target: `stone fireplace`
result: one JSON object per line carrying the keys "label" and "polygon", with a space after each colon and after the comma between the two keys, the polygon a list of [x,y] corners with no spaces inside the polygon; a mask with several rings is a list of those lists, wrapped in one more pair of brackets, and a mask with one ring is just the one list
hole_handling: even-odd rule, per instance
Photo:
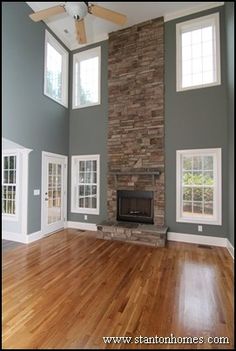
{"label": "stone fireplace", "polygon": [[[98,228],[105,239],[117,238],[132,241],[132,234],[136,233],[133,240],[151,243],[155,246],[163,246],[167,229],[165,225],[165,180],[164,157],[164,25],[163,18],[157,18],[110,34],[109,41],[108,74],[109,102],[108,135],[108,191],[107,195],[108,217],[106,223],[101,224]],[[131,200],[131,193],[152,195],[151,201],[148,197],[141,197]],[[161,235],[162,240],[152,240],[149,236]],[[126,194],[125,200],[119,197]],[[124,204],[121,213],[119,207]],[[137,224],[141,220],[144,224]],[[133,219],[136,211],[136,220]]]}

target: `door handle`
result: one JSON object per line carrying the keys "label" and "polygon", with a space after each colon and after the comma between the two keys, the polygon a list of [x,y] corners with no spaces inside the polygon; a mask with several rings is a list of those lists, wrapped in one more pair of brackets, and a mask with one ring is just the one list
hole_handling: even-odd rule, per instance
{"label": "door handle", "polygon": [[45,198],[45,201],[48,201],[48,198]]}

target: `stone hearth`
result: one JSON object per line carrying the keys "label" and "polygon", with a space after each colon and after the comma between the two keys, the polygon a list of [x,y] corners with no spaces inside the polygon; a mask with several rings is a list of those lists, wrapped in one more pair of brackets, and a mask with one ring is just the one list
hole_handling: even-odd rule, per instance
{"label": "stone hearth", "polygon": [[97,226],[98,230],[97,237],[102,239],[111,240],[116,240],[125,241],[130,243],[141,244],[145,244],[150,246],[159,247],[164,247],[166,242],[167,227],[159,227],[154,225],[124,222],[112,221],[105,221]]}

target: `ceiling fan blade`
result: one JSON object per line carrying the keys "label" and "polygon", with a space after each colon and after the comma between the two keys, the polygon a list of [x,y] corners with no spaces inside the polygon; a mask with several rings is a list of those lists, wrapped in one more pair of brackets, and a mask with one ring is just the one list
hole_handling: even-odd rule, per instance
{"label": "ceiling fan blade", "polygon": [[77,19],[75,22],[76,31],[77,35],[77,39],[79,43],[79,44],[83,44],[87,43],[85,28],[84,20],[82,19],[78,21]]}
{"label": "ceiling fan blade", "polygon": [[126,23],[127,17],[124,15],[114,11],[110,10],[107,9],[97,5],[91,4],[90,6],[89,4],[88,12],[91,14],[104,19],[110,21],[119,25],[122,25]]}
{"label": "ceiling fan blade", "polygon": [[37,22],[41,20],[43,20],[51,16],[52,16],[66,12],[64,6],[60,5],[58,6],[51,7],[49,8],[44,10],[38,11],[29,15],[29,16],[33,21]]}

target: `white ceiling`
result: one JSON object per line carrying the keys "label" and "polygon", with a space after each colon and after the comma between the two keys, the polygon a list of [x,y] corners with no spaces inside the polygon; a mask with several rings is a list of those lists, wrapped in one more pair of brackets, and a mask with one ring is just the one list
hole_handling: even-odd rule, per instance
{"label": "white ceiling", "polygon": [[[209,8],[223,5],[225,2],[148,2],[142,1],[144,2],[91,2],[93,3],[124,14],[127,16],[127,23],[123,27],[89,14],[85,18],[85,22],[88,45],[108,38],[108,33],[151,19],[163,16],[165,21],[203,10]],[[50,28],[62,41],[70,50],[73,50],[83,46],[78,44],[76,40],[74,21],[72,17],[65,13],[54,16],[49,19],[45,20],[45,22]],[[38,11],[44,9],[64,3],[65,2],[26,2],[34,11]],[[66,29],[69,33],[64,33]]]}

